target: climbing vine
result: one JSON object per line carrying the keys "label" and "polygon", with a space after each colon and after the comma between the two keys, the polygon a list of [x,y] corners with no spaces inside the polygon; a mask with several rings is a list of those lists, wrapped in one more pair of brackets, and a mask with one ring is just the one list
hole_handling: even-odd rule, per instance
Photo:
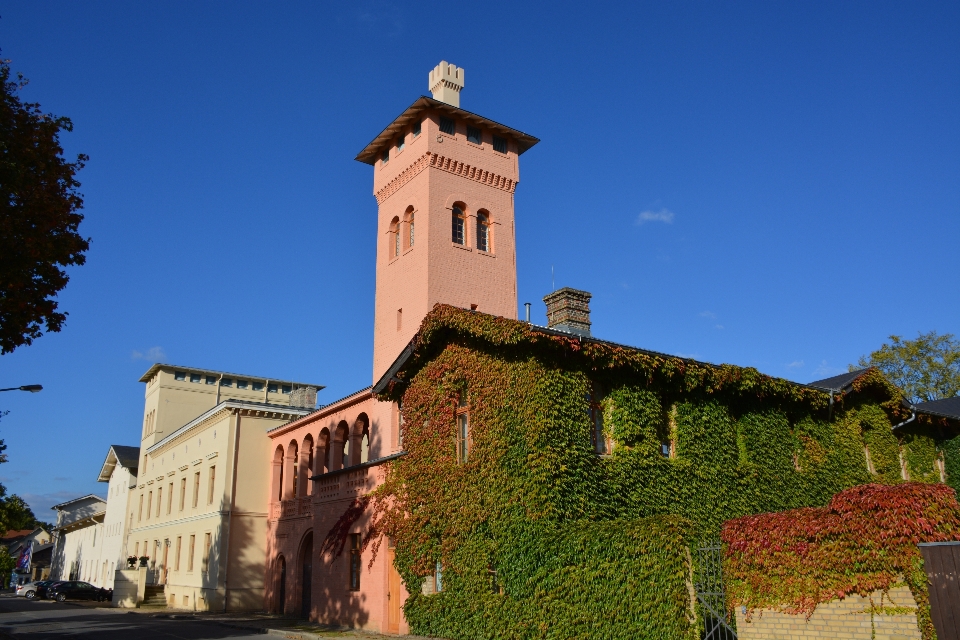
{"label": "climbing vine", "polygon": [[918,605],[918,622],[924,639],[935,638],[929,611],[929,598],[918,543],[952,540],[960,533],[960,510],[954,489],[942,484],[903,483],[896,486],[869,484],[840,491],[825,508],[808,508],[739,518],[725,524],[721,535],[726,549],[724,570],[729,604],[749,609],[774,608],[791,613],[811,614],[818,604],[855,593],[864,596],[906,582]]}
{"label": "climbing vine", "polygon": [[[915,437],[900,441],[891,433],[892,420],[905,420],[897,391],[870,371],[848,392],[831,398],[824,392],[732,365],[717,366],[538,330],[527,324],[439,305],[424,319],[411,355],[381,399],[401,402],[405,456],[387,463],[384,483],[371,495],[369,504],[351,505],[351,523],[364,508],[371,515],[366,536],[376,554],[385,535],[394,539],[397,567],[411,595],[404,608],[413,633],[456,638],[696,638],[689,548],[718,536],[724,521],[752,514],[827,505],[836,492],[869,482],[900,483],[900,451],[920,479],[934,481],[932,454],[939,445],[918,425]],[[610,455],[597,455],[592,444],[591,406],[602,408],[603,430],[616,443]],[[464,460],[457,426],[466,414],[469,425],[468,454]],[[346,529],[342,526],[329,536],[331,546]],[[438,594],[426,587],[442,583]]]}

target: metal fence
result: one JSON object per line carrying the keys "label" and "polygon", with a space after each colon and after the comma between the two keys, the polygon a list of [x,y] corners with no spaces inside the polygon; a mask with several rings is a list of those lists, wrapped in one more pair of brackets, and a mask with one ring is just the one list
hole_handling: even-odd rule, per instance
{"label": "metal fence", "polygon": [[700,616],[703,622],[702,640],[737,640],[734,621],[731,614],[727,609],[722,572],[722,547],[719,541],[696,549],[694,582]]}

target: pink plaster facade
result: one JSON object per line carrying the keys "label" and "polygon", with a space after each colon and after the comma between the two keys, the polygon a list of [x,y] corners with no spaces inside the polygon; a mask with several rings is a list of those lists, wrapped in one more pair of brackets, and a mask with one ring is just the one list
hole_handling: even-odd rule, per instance
{"label": "pink plaster facade", "polygon": [[[445,303],[516,319],[517,303],[513,196],[519,178],[518,155],[524,150],[503,126],[434,102],[433,107],[407,112],[393,124],[395,135],[364,150],[374,169],[374,192],[378,205],[373,380],[379,380],[416,333],[423,318],[436,303]],[[265,605],[267,610],[384,633],[403,634],[409,631],[401,609],[408,595],[392,562],[393,552],[387,540],[371,567],[369,549],[361,555],[360,585],[351,582],[351,553],[317,555],[326,535],[355,498],[371,491],[382,483],[385,457],[401,453],[399,408],[393,403],[378,402],[368,388],[270,432],[272,468],[265,577]],[[461,207],[465,215],[465,241],[461,246],[452,240],[453,206]],[[477,213],[487,216],[489,248],[481,251],[477,243]],[[467,123],[482,130],[479,144],[467,140]],[[453,135],[440,131],[440,116],[455,120]],[[351,533],[364,534],[369,520],[366,514],[351,528]],[[493,135],[506,139],[505,154],[493,148]],[[519,133],[528,149],[537,139]],[[413,135],[417,121],[422,129]]]}

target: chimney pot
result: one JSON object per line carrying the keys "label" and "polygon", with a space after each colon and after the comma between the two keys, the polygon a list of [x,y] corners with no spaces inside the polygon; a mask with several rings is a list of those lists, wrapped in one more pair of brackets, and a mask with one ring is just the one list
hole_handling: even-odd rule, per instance
{"label": "chimney pot", "polygon": [[587,337],[591,336],[591,326],[589,304],[592,295],[588,292],[565,287],[547,295],[543,299],[547,307],[547,324],[548,328],[564,331]]}
{"label": "chimney pot", "polygon": [[434,99],[438,100],[459,108],[459,95],[464,85],[464,70],[442,60],[429,74],[429,87]]}

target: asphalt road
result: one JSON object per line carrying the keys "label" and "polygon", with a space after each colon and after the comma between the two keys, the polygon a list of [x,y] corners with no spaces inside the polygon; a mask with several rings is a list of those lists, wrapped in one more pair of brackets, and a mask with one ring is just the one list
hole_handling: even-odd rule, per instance
{"label": "asphalt road", "polygon": [[141,613],[133,613],[128,610],[75,604],[62,604],[50,601],[29,601],[6,592],[0,595],[0,638],[12,638],[28,640],[41,640],[57,638],[83,638],[111,640],[168,640],[172,639],[193,640],[213,639],[228,640],[252,637],[270,638],[255,631],[228,627],[213,621],[202,621],[164,617]]}

